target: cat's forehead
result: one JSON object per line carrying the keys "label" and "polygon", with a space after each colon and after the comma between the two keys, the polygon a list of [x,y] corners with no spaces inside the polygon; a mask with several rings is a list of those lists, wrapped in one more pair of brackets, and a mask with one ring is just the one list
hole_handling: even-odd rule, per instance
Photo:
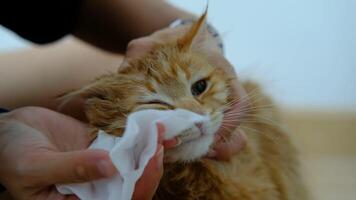
{"label": "cat's forehead", "polygon": [[189,52],[185,53],[178,53],[174,51],[169,54],[163,51],[157,52],[156,62],[150,63],[149,68],[150,73],[153,77],[155,76],[159,76],[163,79],[183,81],[197,81],[196,78],[200,79],[207,76],[213,72],[214,68],[210,65],[208,61],[201,56]]}

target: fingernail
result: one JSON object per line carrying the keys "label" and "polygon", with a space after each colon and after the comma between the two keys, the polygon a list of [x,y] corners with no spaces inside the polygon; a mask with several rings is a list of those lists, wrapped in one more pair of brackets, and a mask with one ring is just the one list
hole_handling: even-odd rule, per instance
{"label": "fingernail", "polygon": [[116,172],[116,170],[112,163],[109,163],[111,162],[104,160],[102,160],[97,163],[97,167],[100,173],[105,177],[109,177],[113,176]]}
{"label": "fingernail", "polygon": [[157,170],[161,170],[163,167],[163,163],[164,149],[162,145],[159,145],[158,147],[159,149],[157,155]]}

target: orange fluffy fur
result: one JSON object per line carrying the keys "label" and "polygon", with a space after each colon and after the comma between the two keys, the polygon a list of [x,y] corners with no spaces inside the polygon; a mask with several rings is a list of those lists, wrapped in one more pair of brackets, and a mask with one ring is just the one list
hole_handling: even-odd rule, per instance
{"label": "orange fluffy fur", "polygon": [[[80,95],[86,99],[86,115],[91,125],[97,129],[102,129],[111,134],[121,135],[124,129],[127,115],[135,111],[149,108],[160,109],[184,108],[199,113],[209,113],[213,121],[219,121],[230,100],[230,85],[232,77],[219,68],[214,67],[199,49],[204,39],[198,37],[204,26],[205,14],[190,29],[185,35],[170,43],[158,46],[148,55],[143,58],[132,61],[129,66],[118,73],[100,77],[90,85],[72,93],[68,96]],[[165,171],[154,199],[161,200],[187,199],[238,200],[305,200],[307,196],[299,172],[299,166],[296,151],[284,130],[278,124],[279,120],[276,109],[268,97],[264,95],[257,85],[251,82],[244,82],[243,86],[248,95],[249,106],[243,108],[246,114],[238,127],[244,130],[248,138],[248,143],[245,149],[229,161],[219,161],[201,158],[190,162],[180,162],[165,164]],[[190,94],[190,84],[201,79],[208,80],[208,89],[201,95],[194,97]],[[240,97],[240,101],[248,99]],[[159,103],[154,98],[160,98]]]}
{"label": "orange fluffy fur", "polygon": [[250,99],[252,103],[251,108],[258,108],[249,110],[245,119],[239,127],[245,131],[248,138],[248,143],[245,149],[229,161],[217,161],[209,159],[202,159],[197,162],[180,164],[172,164],[165,166],[165,173],[162,179],[156,195],[155,199],[160,200],[202,199],[213,200],[307,200],[307,194],[300,174],[297,153],[285,131],[275,123],[279,122],[277,111],[273,106],[265,106],[272,104],[271,100],[264,95],[256,84],[251,82],[245,82],[243,85],[247,92],[255,94]]}

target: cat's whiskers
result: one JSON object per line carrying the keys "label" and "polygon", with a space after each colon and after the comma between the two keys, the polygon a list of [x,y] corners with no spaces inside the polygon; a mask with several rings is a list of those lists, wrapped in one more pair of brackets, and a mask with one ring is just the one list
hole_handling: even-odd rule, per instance
{"label": "cat's whiskers", "polygon": [[[218,133],[221,138],[222,141],[226,143],[231,141],[228,139],[230,138],[226,138],[228,137],[224,134],[222,134]],[[233,131],[233,129],[223,126],[221,126],[221,128],[230,133],[234,132]]]}
{"label": "cat's whiskers", "polygon": [[[273,126],[281,127],[281,125],[275,121],[267,117],[259,115],[260,114],[245,114],[243,119],[239,122],[242,123],[261,123]],[[233,118],[225,118],[224,121],[227,122],[237,122],[236,117],[231,117]]]}
{"label": "cat's whiskers", "polygon": [[266,134],[259,130],[248,126],[241,125],[240,128],[243,129],[247,130],[249,133],[253,133],[265,136],[267,139],[276,144],[277,144],[276,142],[276,138],[271,135]]}
{"label": "cat's whiskers", "polygon": [[[264,104],[266,105],[261,105],[257,106],[247,105],[242,107],[238,109],[239,111],[252,110],[258,108],[256,109],[261,108],[271,108],[274,106],[271,104]],[[234,109],[230,109],[232,108],[228,109],[230,111],[234,111]]]}
{"label": "cat's whiskers", "polygon": [[233,106],[224,106],[222,109],[223,113],[227,116],[231,115],[232,114],[240,113],[242,114],[254,111],[259,111],[257,110],[272,108],[272,105],[253,106],[252,106],[251,102],[247,103],[241,102],[242,106],[240,108],[236,109],[235,110]]}
{"label": "cat's whiskers", "polygon": [[[264,108],[272,108],[273,106],[273,104],[268,104],[256,106],[251,106],[251,104],[245,104],[240,108],[238,110],[239,112],[246,111],[251,111]],[[228,113],[232,111],[236,111],[232,108],[232,106],[228,107],[224,107],[225,114],[226,113]]]}
{"label": "cat's whiskers", "polygon": [[238,103],[246,101],[251,101],[253,99],[258,100],[253,97],[258,97],[256,96],[261,94],[258,93],[258,89],[256,89],[258,88],[254,89],[248,93],[244,95],[241,97],[240,97],[233,99],[225,104],[228,106],[230,106],[236,103]]}
{"label": "cat's whiskers", "polygon": [[[229,131],[233,131],[238,127],[244,127],[245,129],[254,130],[255,133],[259,131],[252,128],[253,127],[249,127],[245,124],[256,123],[261,123],[274,126],[281,126],[266,116],[261,115],[259,112],[266,110],[267,111],[272,108],[273,108],[273,104],[269,104],[254,106],[250,106],[261,100],[263,96],[259,94],[256,88],[242,97],[233,99],[225,104],[221,110],[224,112],[224,119],[221,125],[222,129]],[[238,104],[243,105],[238,110],[234,110],[233,106],[238,106]],[[265,136],[273,141],[273,138],[269,138],[272,136]],[[264,133],[259,132],[260,134]]]}

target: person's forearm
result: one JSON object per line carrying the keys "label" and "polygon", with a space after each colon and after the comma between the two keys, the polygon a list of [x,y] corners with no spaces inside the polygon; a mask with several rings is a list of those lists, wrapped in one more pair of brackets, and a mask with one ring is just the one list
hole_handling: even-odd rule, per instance
{"label": "person's forearm", "polygon": [[74,35],[85,41],[103,49],[119,53],[123,53],[128,42],[133,39],[147,35],[159,29],[166,27],[169,23],[178,18],[188,18],[193,16],[189,13],[181,10],[171,5],[167,2],[162,0],[93,0],[83,1],[83,3],[78,21],[77,29],[75,30]]}
{"label": "person's forearm", "polygon": [[59,103],[55,98],[59,95],[79,88],[93,80],[96,77],[109,72],[115,72],[122,61],[122,56],[108,54],[97,50],[74,40],[69,40],[64,42],[48,46],[34,48],[16,52],[0,54],[0,107],[12,109],[24,106],[41,106],[53,109],[56,109]]}

